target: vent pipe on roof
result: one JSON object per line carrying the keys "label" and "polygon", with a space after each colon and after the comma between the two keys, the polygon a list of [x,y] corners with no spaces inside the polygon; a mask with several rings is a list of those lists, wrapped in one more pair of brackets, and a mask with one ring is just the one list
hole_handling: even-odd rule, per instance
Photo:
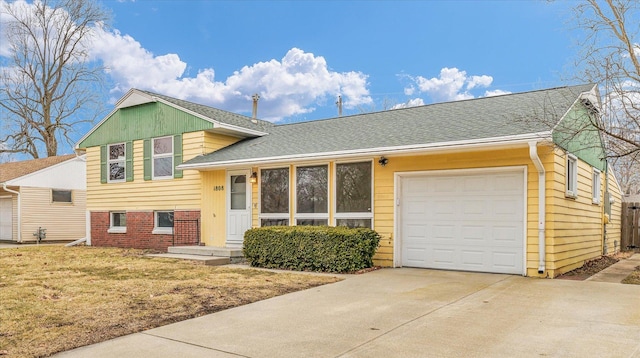
{"label": "vent pipe on roof", "polygon": [[338,117],[341,117],[342,115],[342,99],[340,95],[339,94],[336,104],[338,108]]}
{"label": "vent pipe on roof", "polygon": [[257,117],[258,101],[260,98],[260,97],[257,93],[252,96],[253,101],[252,120],[253,123],[257,123]]}

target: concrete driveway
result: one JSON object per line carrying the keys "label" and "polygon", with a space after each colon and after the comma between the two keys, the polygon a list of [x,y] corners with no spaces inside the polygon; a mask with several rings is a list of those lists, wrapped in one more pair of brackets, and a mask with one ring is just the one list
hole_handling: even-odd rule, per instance
{"label": "concrete driveway", "polygon": [[366,357],[640,357],[640,286],[595,282],[535,279],[515,276],[402,268],[381,270],[348,278],[341,282],[286,295],[62,353],[58,357]]}

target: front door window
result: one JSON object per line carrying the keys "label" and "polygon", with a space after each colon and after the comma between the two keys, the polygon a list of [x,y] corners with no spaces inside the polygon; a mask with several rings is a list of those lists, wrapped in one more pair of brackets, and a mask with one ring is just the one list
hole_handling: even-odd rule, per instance
{"label": "front door window", "polygon": [[246,181],[246,175],[231,175],[231,210],[246,210],[246,188],[247,190]]}

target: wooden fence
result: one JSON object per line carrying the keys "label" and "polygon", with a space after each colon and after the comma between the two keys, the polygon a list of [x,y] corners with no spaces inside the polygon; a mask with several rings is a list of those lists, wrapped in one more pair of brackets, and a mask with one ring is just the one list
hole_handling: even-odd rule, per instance
{"label": "wooden fence", "polygon": [[624,250],[632,249],[640,247],[640,202],[622,202],[622,224],[621,249]]}

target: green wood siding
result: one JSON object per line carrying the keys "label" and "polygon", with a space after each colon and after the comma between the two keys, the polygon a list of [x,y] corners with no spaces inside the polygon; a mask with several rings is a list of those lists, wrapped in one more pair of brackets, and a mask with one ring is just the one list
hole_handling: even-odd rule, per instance
{"label": "green wood siding", "polygon": [[600,134],[593,125],[589,112],[583,105],[577,104],[571,109],[554,130],[553,135],[553,139],[554,143],[594,167],[604,172],[606,170],[606,166],[604,145]]}
{"label": "green wood siding", "polygon": [[214,127],[213,123],[207,121],[164,104],[155,102],[120,109],[115,112],[101,124],[98,128],[79,144],[80,149],[106,144],[172,135],[209,129]]}

